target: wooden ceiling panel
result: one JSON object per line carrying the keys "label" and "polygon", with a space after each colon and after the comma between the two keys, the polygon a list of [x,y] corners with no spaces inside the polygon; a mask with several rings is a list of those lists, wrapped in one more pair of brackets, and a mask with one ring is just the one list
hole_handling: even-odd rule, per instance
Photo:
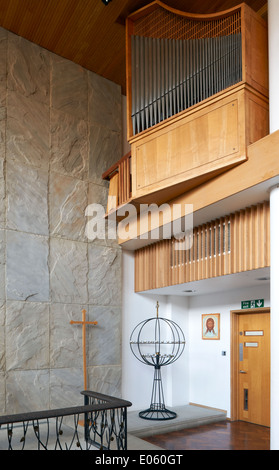
{"label": "wooden ceiling panel", "polygon": [[[129,14],[150,3],[152,0],[112,0],[108,5],[104,5],[102,0],[0,0],[0,26],[21,36],[45,48],[121,85],[123,93],[125,92],[125,19]],[[162,0],[168,5],[179,10],[195,13],[210,13],[227,9],[236,6],[242,0]],[[247,4],[265,16],[267,0],[245,0]]]}

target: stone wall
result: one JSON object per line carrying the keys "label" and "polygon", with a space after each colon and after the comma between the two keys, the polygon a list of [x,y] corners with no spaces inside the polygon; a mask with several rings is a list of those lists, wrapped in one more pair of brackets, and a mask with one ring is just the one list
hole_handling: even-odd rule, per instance
{"label": "stone wall", "polygon": [[82,332],[80,326],[70,324],[70,320],[81,321],[83,307],[87,312],[87,320],[98,320],[98,326],[88,326],[87,333],[88,389],[119,396],[121,391],[121,252],[114,240],[88,240],[85,231],[87,220],[85,213],[87,205],[93,203],[106,204],[107,184],[101,177],[102,173],[121,157],[121,90],[118,86],[5,30],[0,29],[0,410],[1,414],[77,405],[83,402],[80,393],[83,388]]}

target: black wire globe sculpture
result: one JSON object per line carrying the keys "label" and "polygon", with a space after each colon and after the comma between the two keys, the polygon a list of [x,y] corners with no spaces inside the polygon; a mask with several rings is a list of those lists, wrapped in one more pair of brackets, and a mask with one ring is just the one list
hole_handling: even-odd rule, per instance
{"label": "black wire globe sculpture", "polygon": [[151,399],[150,407],[143,411],[139,412],[139,416],[144,419],[155,420],[166,420],[176,418],[177,414],[173,411],[169,410],[165,407],[163,390],[161,372],[161,367],[173,364],[181,355],[185,347],[185,340],[184,335],[180,327],[173,321],[159,317],[158,313],[159,305],[157,301],[157,316],[146,320],[138,324],[134,329],[130,337],[130,346],[133,354],[139,361],[147,365],[154,367],[154,375]]}

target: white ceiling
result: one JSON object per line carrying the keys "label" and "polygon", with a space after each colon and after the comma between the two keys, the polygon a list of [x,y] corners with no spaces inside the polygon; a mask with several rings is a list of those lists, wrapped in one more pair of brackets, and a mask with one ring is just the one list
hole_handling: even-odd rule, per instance
{"label": "white ceiling", "polygon": [[143,294],[162,295],[196,296],[211,294],[223,292],[227,292],[238,289],[243,289],[263,285],[269,285],[270,269],[269,267],[255,270],[239,273],[203,280],[185,283],[142,292]]}

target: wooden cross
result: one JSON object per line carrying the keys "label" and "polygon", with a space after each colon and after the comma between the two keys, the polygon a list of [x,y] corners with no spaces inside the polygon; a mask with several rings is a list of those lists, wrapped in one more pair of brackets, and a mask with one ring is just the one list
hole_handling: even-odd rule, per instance
{"label": "wooden cross", "polygon": [[82,309],[82,321],[70,321],[70,324],[81,324],[82,326],[82,333],[83,353],[83,361],[84,381],[84,390],[87,390],[87,375],[86,356],[86,326],[89,325],[96,325],[98,324],[97,320],[92,322],[86,321],[86,310]]}

